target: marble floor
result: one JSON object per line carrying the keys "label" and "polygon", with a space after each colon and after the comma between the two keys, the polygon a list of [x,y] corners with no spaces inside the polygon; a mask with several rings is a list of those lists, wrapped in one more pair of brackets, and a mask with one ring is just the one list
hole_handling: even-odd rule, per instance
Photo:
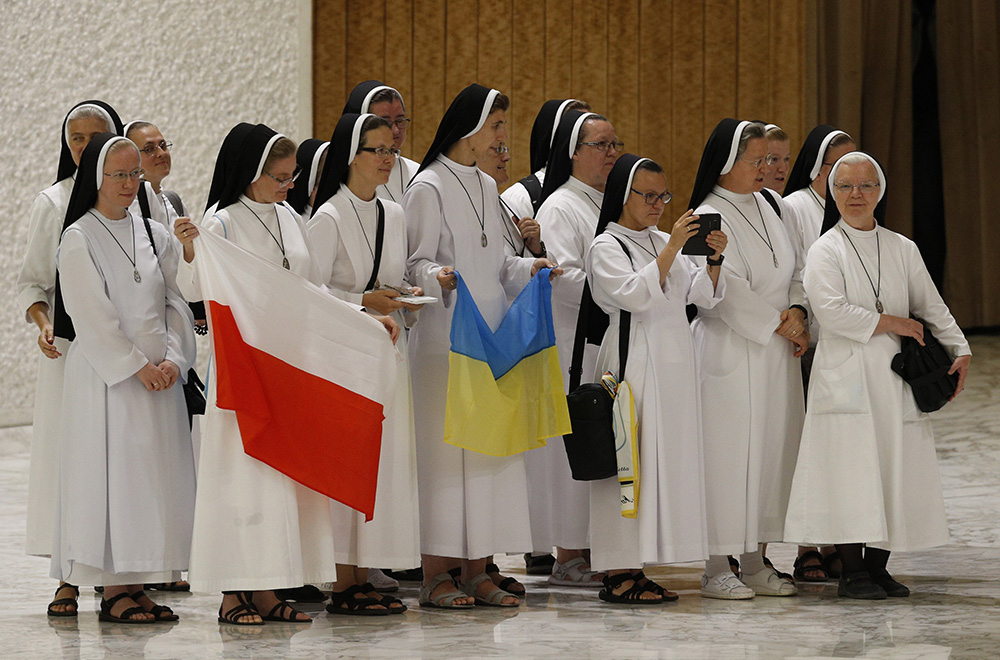
{"label": "marble floor", "polygon": [[[682,595],[677,603],[652,608],[602,605],[594,591],[548,587],[542,578],[524,577],[521,558],[502,559],[501,566],[527,583],[528,601],[515,611],[482,608],[456,614],[416,607],[416,585],[405,583],[399,594],[412,608],[405,615],[371,619],[333,616],[314,606],[315,621],[305,626],[270,624],[253,630],[217,624],[218,595],[181,594],[161,598],[183,617],[178,625],[130,626],[97,623],[97,596],[85,589],[78,620],[46,618],[44,611],[54,585],[47,576],[48,561],[23,555],[25,502],[30,428],[0,429],[0,657],[87,660],[95,658],[204,659],[229,658],[532,658],[757,660],[767,658],[808,659],[857,657],[902,660],[1000,658],[1000,337],[972,337],[975,356],[967,393],[934,416],[953,544],[930,551],[894,556],[889,568],[914,591],[911,598],[870,603],[837,599],[835,583],[802,588],[800,597],[733,602],[702,600],[697,593],[701,565],[685,565],[649,571]],[[778,566],[790,570],[794,548],[777,545],[768,553]]]}

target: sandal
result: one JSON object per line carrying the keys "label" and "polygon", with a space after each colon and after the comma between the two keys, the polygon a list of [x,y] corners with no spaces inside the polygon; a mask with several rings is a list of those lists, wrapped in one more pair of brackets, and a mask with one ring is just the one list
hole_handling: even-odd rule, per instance
{"label": "sandal", "polygon": [[[465,594],[474,598],[476,606],[480,606],[510,608],[517,608],[521,603],[520,599],[494,585],[492,580],[487,573],[482,573],[474,577],[461,587]],[[485,582],[488,582],[493,589],[484,597],[477,595],[479,585]],[[504,603],[503,598],[515,597],[515,602],[511,603]]]}
{"label": "sandal", "polygon": [[172,609],[166,606],[155,604],[150,608],[146,608],[139,603],[139,599],[149,597],[141,590],[133,593],[128,596],[147,612],[153,615],[156,621],[165,622],[179,621],[179,616],[174,613]]}
{"label": "sandal", "polygon": [[[640,585],[638,579],[630,573],[626,572],[620,574],[604,577],[603,581],[604,587],[598,594],[600,599],[608,603],[644,605],[659,605],[663,603],[661,598],[646,599],[641,597],[645,593],[655,593],[645,585]],[[633,585],[618,595],[614,593],[614,589],[631,580]]]}
{"label": "sandal", "polygon": [[790,574],[778,571],[767,557],[762,555],[762,560],[765,566],[775,571],[778,577],[789,582],[794,582],[794,577]]}
{"label": "sandal", "polygon": [[[793,575],[795,581],[816,583],[825,582],[830,578],[824,565],[824,559],[821,553],[815,550],[810,550],[797,557],[793,565]],[[811,572],[819,572],[823,574],[823,577],[810,576],[806,574]],[[806,565],[810,561],[819,561],[819,564]]]}
{"label": "sandal", "polygon": [[[239,603],[224,613],[220,604],[218,622],[238,626],[264,626],[263,621],[245,621],[244,618],[254,616],[259,616],[259,612],[252,602],[252,592],[235,592]],[[225,591],[223,595],[229,595]]]}
{"label": "sandal", "polygon": [[131,595],[123,592],[109,600],[102,598],[100,606],[99,620],[105,622],[110,622],[124,624],[150,624],[155,622],[155,619],[135,619],[129,618],[134,615],[139,614],[147,614],[146,610],[137,605],[126,609],[118,616],[111,615],[111,611],[115,604],[124,599],[129,599]]}
{"label": "sandal", "polygon": [[144,584],[144,590],[162,591],[175,592],[190,592],[191,589],[190,584],[185,581],[175,581],[177,582],[162,583]]}
{"label": "sandal", "polygon": [[384,604],[379,599],[368,597],[365,593],[367,586],[369,591],[374,589],[368,584],[363,586],[354,585],[340,592],[332,591],[330,597],[330,603],[326,605],[326,611],[332,614],[339,614],[361,616],[384,616],[390,614],[389,608],[385,607],[381,609],[372,607]]}
{"label": "sandal", "polygon": [[270,609],[267,615],[260,616],[264,622],[290,623],[301,624],[310,624],[313,618],[303,619],[298,619],[295,615],[303,613],[294,608],[286,602],[279,599],[279,602]]}
{"label": "sandal", "polygon": [[583,587],[600,587],[602,583],[598,572],[590,570],[587,561],[581,556],[572,559],[563,564],[556,561],[553,566],[552,573],[548,579],[549,584],[560,586]]}
{"label": "sandal", "polygon": [[823,566],[827,573],[830,579],[840,579],[843,570],[837,570],[833,568],[833,563],[841,561],[840,553],[836,550],[823,557]]}
{"label": "sandal", "polygon": [[524,557],[526,573],[529,575],[551,575],[553,566],[555,562],[554,556],[550,554],[546,554],[535,556],[530,553],[525,553]]}
{"label": "sandal", "polygon": [[[378,591],[372,583],[369,582],[359,586],[360,591],[365,594],[377,593],[377,597],[373,598],[377,603],[382,605],[391,614],[400,614],[404,612],[408,609],[404,603],[399,599],[391,596],[386,595]],[[396,607],[391,607],[394,605],[399,605]]]}
{"label": "sandal", "polygon": [[[54,594],[54,599],[48,606],[47,615],[53,617],[74,617],[78,616],[78,605],[79,589],[77,586],[67,583],[62,583],[56,590]],[[61,590],[67,588],[74,590],[76,596],[70,597],[57,598]],[[59,606],[62,605],[73,605],[73,610],[57,611],[53,610],[53,606]]]}
{"label": "sandal", "polygon": [[487,563],[485,570],[486,574],[491,576],[492,580],[494,575],[501,577],[500,583],[495,583],[498,588],[506,592],[519,598],[523,598],[526,592],[523,584],[513,577],[505,577],[501,575],[499,567],[494,563]]}
{"label": "sandal", "polygon": [[[447,573],[437,574],[428,584],[421,586],[419,597],[419,605],[422,607],[445,609],[470,609],[474,608],[474,604],[459,604],[455,603],[456,599],[466,597],[466,594],[460,590],[451,575]],[[438,586],[445,582],[450,582],[455,586],[456,590],[443,593],[436,596],[431,596]]]}
{"label": "sandal", "polygon": [[633,579],[637,581],[647,580],[641,584],[645,589],[657,594],[661,597],[661,602],[674,602],[679,600],[679,595],[666,589],[646,576],[642,570],[632,575]]}
{"label": "sandal", "polygon": [[274,590],[274,594],[279,600],[286,601],[293,601],[299,603],[321,603],[326,601],[327,597],[319,588],[313,585],[304,585],[299,587]]}
{"label": "sandal", "polygon": [[728,556],[728,562],[731,570],[736,577],[740,577],[740,563],[736,558],[732,556]]}

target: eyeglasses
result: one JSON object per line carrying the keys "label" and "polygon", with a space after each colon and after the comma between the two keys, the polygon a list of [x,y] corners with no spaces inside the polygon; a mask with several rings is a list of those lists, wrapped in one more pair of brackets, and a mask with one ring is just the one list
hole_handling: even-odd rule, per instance
{"label": "eyeglasses", "polygon": [[509,152],[509,148],[506,144],[501,142],[498,146],[490,146],[489,149],[491,151],[498,155],[498,156]]}
{"label": "eyeglasses", "polygon": [[138,180],[144,175],[144,169],[136,169],[129,172],[119,172],[111,173],[105,172],[103,173],[106,178],[114,183],[119,184],[124,183],[127,179]]}
{"label": "eyeglasses", "polygon": [[286,187],[296,180],[300,176],[302,169],[297,166],[292,176],[288,178],[279,178],[267,172],[263,173],[278,183],[280,188]]}
{"label": "eyeglasses", "polygon": [[777,157],[769,153],[768,155],[755,161],[751,161],[741,158],[742,161],[752,165],[756,169],[760,168],[762,164],[771,165],[779,159]]}
{"label": "eyeglasses", "polygon": [[159,144],[151,145],[147,147],[140,149],[142,153],[148,156],[152,156],[155,155],[158,149],[168,153],[174,144],[162,140]]}
{"label": "eyeglasses", "polygon": [[838,193],[845,194],[851,194],[856,187],[862,194],[870,194],[879,189],[880,182],[867,181],[856,184],[851,184],[842,182],[834,184],[834,188]]}
{"label": "eyeglasses", "polygon": [[358,150],[373,153],[378,157],[383,159],[390,155],[395,158],[399,156],[401,152],[399,149],[394,146],[392,147],[362,147]]}
{"label": "eyeglasses", "polygon": [[607,152],[609,149],[614,148],[614,150],[619,152],[623,150],[624,146],[624,142],[620,141],[602,141],[598,142],[581,142],[579,146],[591,146],[601,152]]}
{"label": "eyeglasses", "polygon": [[393,127],[397,128],[404,131],[412,120],[406,117],[400,117],[394,120],[388,117],[380,117],[389,123]]}
{"label": "eyeglasses", "polygon": [[654,206],[657,202],[661,202],[665,205],[669,203],[674,195],[671,192],[667,191],[661,194],[649,193],[643,193],[633,188],[630,188],[631,192],[640,196],[643,198],[645,203],[650,206]]}

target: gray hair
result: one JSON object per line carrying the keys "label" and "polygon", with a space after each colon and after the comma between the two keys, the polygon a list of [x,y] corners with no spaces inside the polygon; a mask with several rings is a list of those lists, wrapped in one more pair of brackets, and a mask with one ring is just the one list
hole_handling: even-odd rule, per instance
{"label": "gray hair", "polygon": [[751,123],[745,127],[739,141],[736,156],[737,161],[745,155],[749,142],[754,139],[765,139],[766,136],[763,124],[758,123]]}
{"label": "gray hair", "polygon": [[403,107],[405,113],[405,103],[398,91],[392,88],[384,88],[375,93],[369,101],[368,106],[370,111],[371,106],[378,103],[387,102],[391,103],[393,100],[398,100]]}

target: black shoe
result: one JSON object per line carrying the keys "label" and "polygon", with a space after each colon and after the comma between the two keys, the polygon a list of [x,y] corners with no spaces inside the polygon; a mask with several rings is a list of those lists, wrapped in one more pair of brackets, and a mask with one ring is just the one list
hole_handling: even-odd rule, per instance
{"label": "black shoe", "polygon": [[911,591],[904,585],[894,580],[887,570],[883,569],[879,571],[872,572],[872,579],[877,585],[883,589],[888,597],[908,597]]}
{"label": "black shoe", "polygon": [[423,582],[423,574],[422,567],[418,567],[409,569],[397,571],[398,570],[392,570],[382,569],[385,575],[401,582]]}
{"label": "black shoe", "polygon": [[857,573],[849,574],[845,573],[841,575],[838,586],[838,596],[856,599],[871,600],[878,600],[885,599],[887,595],[886,591],[877,583],[872,578],[867,572],[862,571]]}
{"label": "black shoe", "polygon": [[534,556],[530,553],[525,553],[524,557],[526,573],[530,575],[550,575],[555,562],[554,556],[550,554]]}
{"label": "black shoe", "polygon": [[325,601],[327,597],[321,590],[312,585],[305,585],[301,587],[274,590],[275,596],[282,601],[293,601],[299,603],[321,603]]}

